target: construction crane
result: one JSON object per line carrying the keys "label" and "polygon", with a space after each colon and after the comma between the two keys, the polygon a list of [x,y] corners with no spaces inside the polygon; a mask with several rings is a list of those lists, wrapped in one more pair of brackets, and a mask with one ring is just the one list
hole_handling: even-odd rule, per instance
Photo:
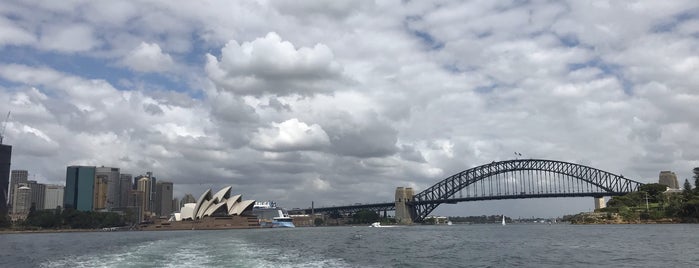
{"label": "construction crane", "polygon": [[4,121],[3,120],[2,128],[0,128],[0,144],[3,144],[4,134],[7,124],[8,123],[11,112],[12,111],[8,111],[7,115]]}

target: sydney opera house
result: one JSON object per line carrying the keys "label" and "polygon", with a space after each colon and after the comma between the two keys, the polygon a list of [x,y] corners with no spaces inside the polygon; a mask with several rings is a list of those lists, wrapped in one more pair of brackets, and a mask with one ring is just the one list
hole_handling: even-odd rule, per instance
{"label": "sydney opera house", "polygon": [[175,213],[169,220],[153,224],[154,225],[143,226],[144,229],[174,230],[217,229],[244,228],[252,228],[259,227],[259,223],[257,217],[251,213],[256,200],[242,200],[241,194],[231,196],[231,191],[232,187],[228,186],[211,195],[211,188],[204,192],[198,199],[196,203],[187,203],[181,208],[179,213]]}

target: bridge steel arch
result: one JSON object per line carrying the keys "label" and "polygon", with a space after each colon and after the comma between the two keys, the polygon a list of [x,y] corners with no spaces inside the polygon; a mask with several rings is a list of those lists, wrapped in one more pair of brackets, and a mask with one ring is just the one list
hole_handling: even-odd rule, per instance
{"label": "bridge steel arch", "polygon": [[[623,195],[638,190],[642,183],[609,172],[583,165],[561,161],[538,159],[518,159],[490,163],[459,172],[414,195],[410,201],[406,203],[412,222],[420,222],[442,203],[454,203],[463,201],[555,197],[569,197],[590,196],[595,197]],[[506,178],[510,180],[522,179],[518,172],[521,176],[523,172],[538,174],[557,174],[562,178],[575,181],[579,185],[586,186],[587,190],[548,192],[544,193],[533,191],[514,192],[505,194],[499,193],[493,193],[492,185],[489,193],[483,190],[481,195],[465,197],[458,197],[457,193],[470,186],[476,187],[486,181],[492,184],[493,178]],[[535,182],[530,181],[530,184],[538,184],[540,188],[542,182],[540,178]]]}

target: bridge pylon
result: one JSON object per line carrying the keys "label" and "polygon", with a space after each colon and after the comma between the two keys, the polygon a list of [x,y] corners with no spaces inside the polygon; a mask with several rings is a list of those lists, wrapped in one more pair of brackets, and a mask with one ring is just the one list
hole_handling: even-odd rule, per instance
{"label": "bridge pylon", "polygon": [[603,208],[607,207],[606,206],[605,200],[604,196],[595,196],[594,199],[595,210]]}
{"label": "bridge pylon", "polygon": [[412,224],[413,222],[414,208],[409,203],[412,199],[414,195],[414,190],[408,186],[407,188],[401,187],[397,187],[395,194],[395,218],[398,224]]}

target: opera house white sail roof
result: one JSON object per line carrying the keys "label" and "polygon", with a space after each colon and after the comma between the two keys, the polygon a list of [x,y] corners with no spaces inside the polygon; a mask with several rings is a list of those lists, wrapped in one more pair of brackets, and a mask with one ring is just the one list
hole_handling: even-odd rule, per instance
{"label": "opera house white sail roof", "polygon": [[242,200],[242,195],[237,195],[231,196],[231,191],[232,187],[228,186],[211,195],[211,188],[204,192],[199,198],[196,203],[187,203],[180,209],[180,213],[175,213],[175,214],[172,220],[178,221],[187,220],[195,220],[210,216],[216,215],[227,216],[242,215],[243,213],[251,211],[255,203],[255,200]]}

